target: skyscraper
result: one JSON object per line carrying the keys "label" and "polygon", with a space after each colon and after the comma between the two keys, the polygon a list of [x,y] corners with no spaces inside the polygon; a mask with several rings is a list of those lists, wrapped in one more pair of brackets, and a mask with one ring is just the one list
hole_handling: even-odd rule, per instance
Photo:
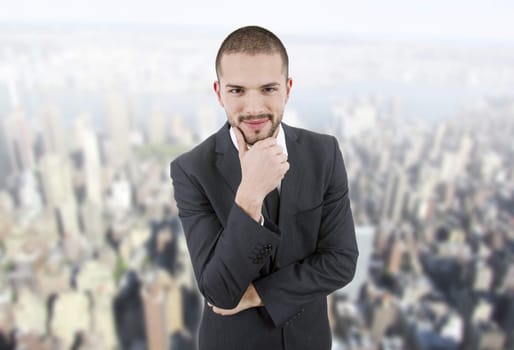
{"label": "skyscraper", "polygon": [[26,117],[22,111],[19,110],[6,117],[4,120],[4,133],[7,150],[12,165],[16,171],[21,171],[34,168],[35,161],[34,163],[33,140],[33,131]]}
{"label": "skyscraper", "polygon": [[71,169],[71,165],[68,159],[55,154],[47,154],[40,160],[40,171],[42,182],[45,201],[47,206],[54,211],[56,218],[58,227],[61,234],[79,234],[77,206],[73,191]]}
{"label": "skyscraper", "polygon": [[382,216],[381,214],[382,220],[390,221],[394,223],[400,222],[402,216],[408,189],[408,185],[406,171],[397,166],[388,173],[386,187],[383,202]]}
{"label": "skyscraper", "polygon": [[144,285],[141,292],[144,308],[146,330],[148,349],[151,350],[167,349],[169,348],[166,317],[166,295],[156,280],[151,282]]}
{"label": "skyscraper", "polygon": [[107,130],[110,146],[107,153],[108,163],[116,168],[123,165],[129,159],[130,145],[130,134],[131,126],[128,107],[125,100],[120,95],[112,95],[108,101],[107,126]]}
{"label": "skyscraper", "polygon": [[4,126],[4,120],[0,118],[0,189],[5,188],[7,185],[8,177],[14,170],[15,165],[8,148],[8,140],[6,132]]}

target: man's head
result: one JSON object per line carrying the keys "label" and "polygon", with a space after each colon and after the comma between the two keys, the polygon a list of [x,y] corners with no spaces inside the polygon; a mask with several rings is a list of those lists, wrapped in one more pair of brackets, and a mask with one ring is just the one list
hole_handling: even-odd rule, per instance
{"label": "man's head", "polygon": [[232,33],[223,41],[216,58],[216,71],[218,79],[214,84],[214,89],[221,106],[225,109],[229,123],[234,127],[239,128],[244,136],[247,143],[251,144],[268,137],[276,135],[276,130],[280,123],[293,81],[288,76],[288,58],[286,50],[280,40],[272,32],[260,27],[250,26],[238,29]]}
{"label": "man's head", "polygon": [[288,69],[289,61],[287,52],[284,46],[278,37],[270,31],[264,28],[256,26],[247,26],[238,29],[228,35],[222,43],[218,51],[216,58],[216,72],[218,80],[219,80],[222,73],[221,64],[221,59],[223,55],[227,54],[242,53],[250,55],[265,54],[279,54],[282,60],[284,73],[287,80],[288,76]]}

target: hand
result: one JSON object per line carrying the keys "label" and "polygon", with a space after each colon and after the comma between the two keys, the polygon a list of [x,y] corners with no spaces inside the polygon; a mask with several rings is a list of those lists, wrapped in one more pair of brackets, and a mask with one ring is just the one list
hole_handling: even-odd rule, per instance
{"label": "hand", "polygon": [[263,306],[263,303],[254,286],[253,283],[251,283],[244,294],[239,303],[235,308],[231,309],[222,309],[212,305],[212,304],[208,303],[214,313],[224,316],[228,316],[233,315],[250,308],[254,307]]}
{"label": "hand", "polygon": [[289,169],[289,164],[287,160],[287,156],[283,151],[282,147],[278,145],[275,137],[271,137],[258,141],[248,150],[243,135],[239,129],[234,127],[233,130],[237,139],[242,176],[241,182],[237,191],[235,201],[245,212],[257,221],[259,221],[262,209],[262,203],[266,195],[277,187]]}

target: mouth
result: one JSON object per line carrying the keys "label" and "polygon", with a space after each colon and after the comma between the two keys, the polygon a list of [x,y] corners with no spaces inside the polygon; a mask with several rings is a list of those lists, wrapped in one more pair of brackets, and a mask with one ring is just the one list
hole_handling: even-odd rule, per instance
{"label": "mouth", "polygon": [[262,116],[264,117],[256,118],[249,118],[241,120],[241,124],[243,124],[249,128],[255,130],[263,128],[271,120],[270,118],[266,116],[267,117]]}
{"label": "mouth", "polygon": [[269,120],[270,119],[255,119],[257,120],[253,120],[243,121],[244,124],[249,127],[253,129],[259,129],[263,127]]}

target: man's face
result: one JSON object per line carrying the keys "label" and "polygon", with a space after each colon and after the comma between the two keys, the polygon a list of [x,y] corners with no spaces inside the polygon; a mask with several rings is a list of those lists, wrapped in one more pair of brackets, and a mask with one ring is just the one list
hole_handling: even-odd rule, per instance
{"label": "man's face", "polygon": [[291,78],[286,78],[282,60],[279,54],[261,54],[251,55],[243,53],[232,53],[222,55],[220,64],[219,81],[214,82],[214,88],[221,106],[225,109],[230,126],[239,128],[245,137],[246,143],[251,145],[260,140],[276,135],[276,131],[282,119],[285,105],[288,99],[292,83]]}

